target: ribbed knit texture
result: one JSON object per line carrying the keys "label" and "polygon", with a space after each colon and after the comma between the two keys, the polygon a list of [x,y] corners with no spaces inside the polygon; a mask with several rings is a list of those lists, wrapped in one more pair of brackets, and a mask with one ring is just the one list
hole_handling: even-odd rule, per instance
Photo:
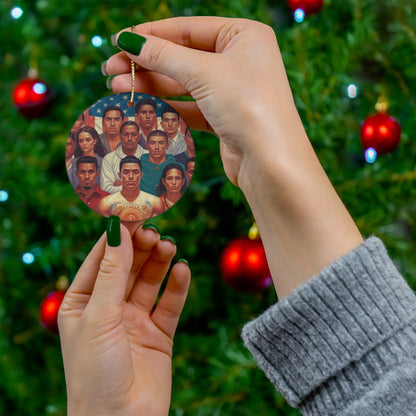
{"label": "ribbed knit texture", "polygon": [[383,244],[379,239],[372,237],[355,249],[326,268],[318,275],[270,308],[266,312],[243,328],[242,336],[246,346],[252,353],[261,368],[293,407],[299,407],[304,415],[376,415],[401,416],[416,415],[416,297],[389,258]]}

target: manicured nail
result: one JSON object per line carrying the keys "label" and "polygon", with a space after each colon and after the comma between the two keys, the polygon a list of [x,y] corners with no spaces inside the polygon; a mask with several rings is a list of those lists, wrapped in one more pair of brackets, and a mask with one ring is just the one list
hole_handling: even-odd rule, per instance
{"label": "manicured nail", "polygon": [[120,217],[113,215],[112,215],[108,218],[107,227],[107,239],[108,245],[112,247],[116,247],[120,245],[121,244],[120,227]]}
{"label": "manicured nail", "polygon": [[117,32],[116,34],[112,34],[111,37],[111,43],[113,46],[117,46]]}
{"label": "manicured nail", "polygon": [[107,78],[106,81],[106,86],[110,91],[112,88],[112,79],[115,77],[111,76]]}
{"label": "manicured nail", "polygon": [[125,31],[120,34],[117,41],[117,46],[122,49],[134,55],[139,55],[143,46],[147,39],[143,37],[134,33]]}
{"label": "manicured nail", "polygon": [[179,263],[183,263],[187,265],[189,268],[189,262],[185,259],[182,258],[177,261]]}
{"label": "manicured nail", "polygon": [[107,76],[108,76],[108,74],[106,70],[106,68],[107,60],[101,63],[101,71],[102,75]]}
{"label": "manicured nail", "polygon": [[170,241],[172,244],[176,245],[176,241],[173,237],[169,236],[161,236],[161,238],[160,239],[164,241],[165,240]]}
{"label": "manicured nail", "polygon": [[146,229],[150,229],[156,232],[157,233],[159,233],[159,230],[156,225],[150,224],[145,224],[141,227],[146,230]]}

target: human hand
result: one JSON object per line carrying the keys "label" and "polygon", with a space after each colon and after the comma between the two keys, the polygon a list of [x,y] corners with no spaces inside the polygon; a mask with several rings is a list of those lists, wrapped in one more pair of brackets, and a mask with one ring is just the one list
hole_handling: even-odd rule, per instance
{"label": "human hand", "polygon": [[[111,85],[114,92],[128,91],[131,87],[130,58],[145,69],[136,73],[136,90],[154,95],[165,96],[191,95],[196,102],[170,102],[184,118],[191,129],[213,130],[220,137],[221,154],[225,171],[230,180],[244,190],[252,186],[252,178],[246,175],[248,168],[264,165],[265,159],[270,159],[270,148],[276,148],[279,139],[286,142],[287,137],[305,136],[304,131],[294,104],[274,32],[270,27],[255,21],[214,17],[171,18],[170,19],[142,24],[135,27],[135,32],[145,37],[146,41],[139,55],[137,49],[143,39],[138,37],[132,41],[137,50],[134,54],[122,52],[110,57],[105,66],[105,71],[110,75],[119,75],[112,79]],[[134,36],[128,28],[124,36]],[[288,146],[283,146],[281,152]]]}
{"label": "human hand", "polygon": [[98,415],[167,415],[170,403],[171,387],[171,359],[174,333],[185,301],[190,281],[190,270],[183,261],[173,266],[167,285],[156,307],[153,311],[160,287],[177,248],[169,239],[161,240],[157,232],[151,229],[138,228],[131,237],[127,229],[121,225],[121,245],[114,247],[108,246],[106,234],[100,238],[82,265],[63,301],[59,314],[59,324],[67,387],[69,416]]}
{"label": "human hand", "polygon": [[186,95],[194,97],[194,102],[170,102],[180,113],[191,129],[213,130],[220,139],[220,148],[224,169],[229,179],[242,189],[255,217],[265,249],[278,296],[283,297],[323,268],[361,243],[362,237],[329,181],[310,143],[296,109],[274,32],[270,27],[254,21],[213,17],[185,17],[145,23],[135,27],[136,36],[127,29],[113,38],[123,51],[109,58],[102,71],[114,76],[111,85],[114,92],[129,91],[131,87],[130,70],[130,58],[143,68],[136,73],[136,90],[164,97]]}

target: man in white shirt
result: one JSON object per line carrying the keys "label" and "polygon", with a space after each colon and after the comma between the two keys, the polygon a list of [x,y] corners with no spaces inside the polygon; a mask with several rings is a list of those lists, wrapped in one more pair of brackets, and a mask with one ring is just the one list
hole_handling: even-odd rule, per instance
{"label": "man in white shirt", "polygon": [[118,146],[115,151],[108,154],[103,158],[101,168],[100,183],[101,189],[109,193],[113,193],[121,191],[122,187],[121,181],[119,175],[120,160],[129,155],[133,155],[140,159],[144,151],[144,149],[138,144],[139,138],[139,126],[133,121],[128,121],[123,123],[120,129],[120,140],[121,146]]}
{"label": "man in white shirt", "polygon": [[179,131],[180,119],[180,115],[176,110],[169,106],[165,106],[162,112],[161,120],[161,124],[163,131],[167,134],[169,141],[169,145],[167,151],[168,154],[177,155],[187,151],[187,147],[184,139],[184,135]]}
{"label": "man in white shirt", "polygon": [[116,215],[120,217],[122,221],[141,221],[162,213],[164,209],[160,198],[140,190],[140,182],[143,174],[140,160],[132,155],[128,155],[120,161],[119,170],[119,177],[122,184],[122,190],[113,194],[105,197],[98,202],[98,212],[107,217],[111,215]]}

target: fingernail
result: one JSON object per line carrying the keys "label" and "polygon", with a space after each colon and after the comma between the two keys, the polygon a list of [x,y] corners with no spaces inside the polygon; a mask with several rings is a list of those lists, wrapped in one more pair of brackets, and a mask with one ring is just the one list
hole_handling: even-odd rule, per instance
{"label": "fingernail", "polygon": [[173,237],[169,236],[162,236],[160,239],[164,241],[165,240],[169,241],[173,244],[176,245],[176,241]]}
{"label": "fingernail", "polygon": [[120,245],[121,244],[120,227],[120,217],[113,215],[112,215],[108,218],[107,227],[107,239],[108,245],[112,247],[116,247]]}
{"label": "fingernail", "polygon": [[111,83],[112,85],[112,79],[114,78],[112,75],[110,78],[109,76],[106,80],[106,86],[110,91],[112,88]]}
{"label": "fingernail", "polygon": [[112,34],[111,37],[111,43],[113,46],[117,46],[117,32],[116,34]]}
{"label": "fingernail", "polygon": [[150,229],[156,231],[154,232],[159,233],[159,230],[156,225],[150,224],[145,224],[141,227],[146,230],[146,229]]}
{"label": "fingernail", "polygon": [[101,63],[101,71],[102,75],[107,76],[108,76],[108,74],[106,70],[106,68],[107,60]]}
{"label": "fingernail", "polygon": [[189,262],[185,259],[182,258],[177,261],[179,263],[185,263],[189,268]]}
{"label": "fingernail", "polygon": [[134,33],[125,31],[120,34],[117,41],[117,46],[122,49],[134,55],[139,55],[143,46],[146,42],[146,38]]}

